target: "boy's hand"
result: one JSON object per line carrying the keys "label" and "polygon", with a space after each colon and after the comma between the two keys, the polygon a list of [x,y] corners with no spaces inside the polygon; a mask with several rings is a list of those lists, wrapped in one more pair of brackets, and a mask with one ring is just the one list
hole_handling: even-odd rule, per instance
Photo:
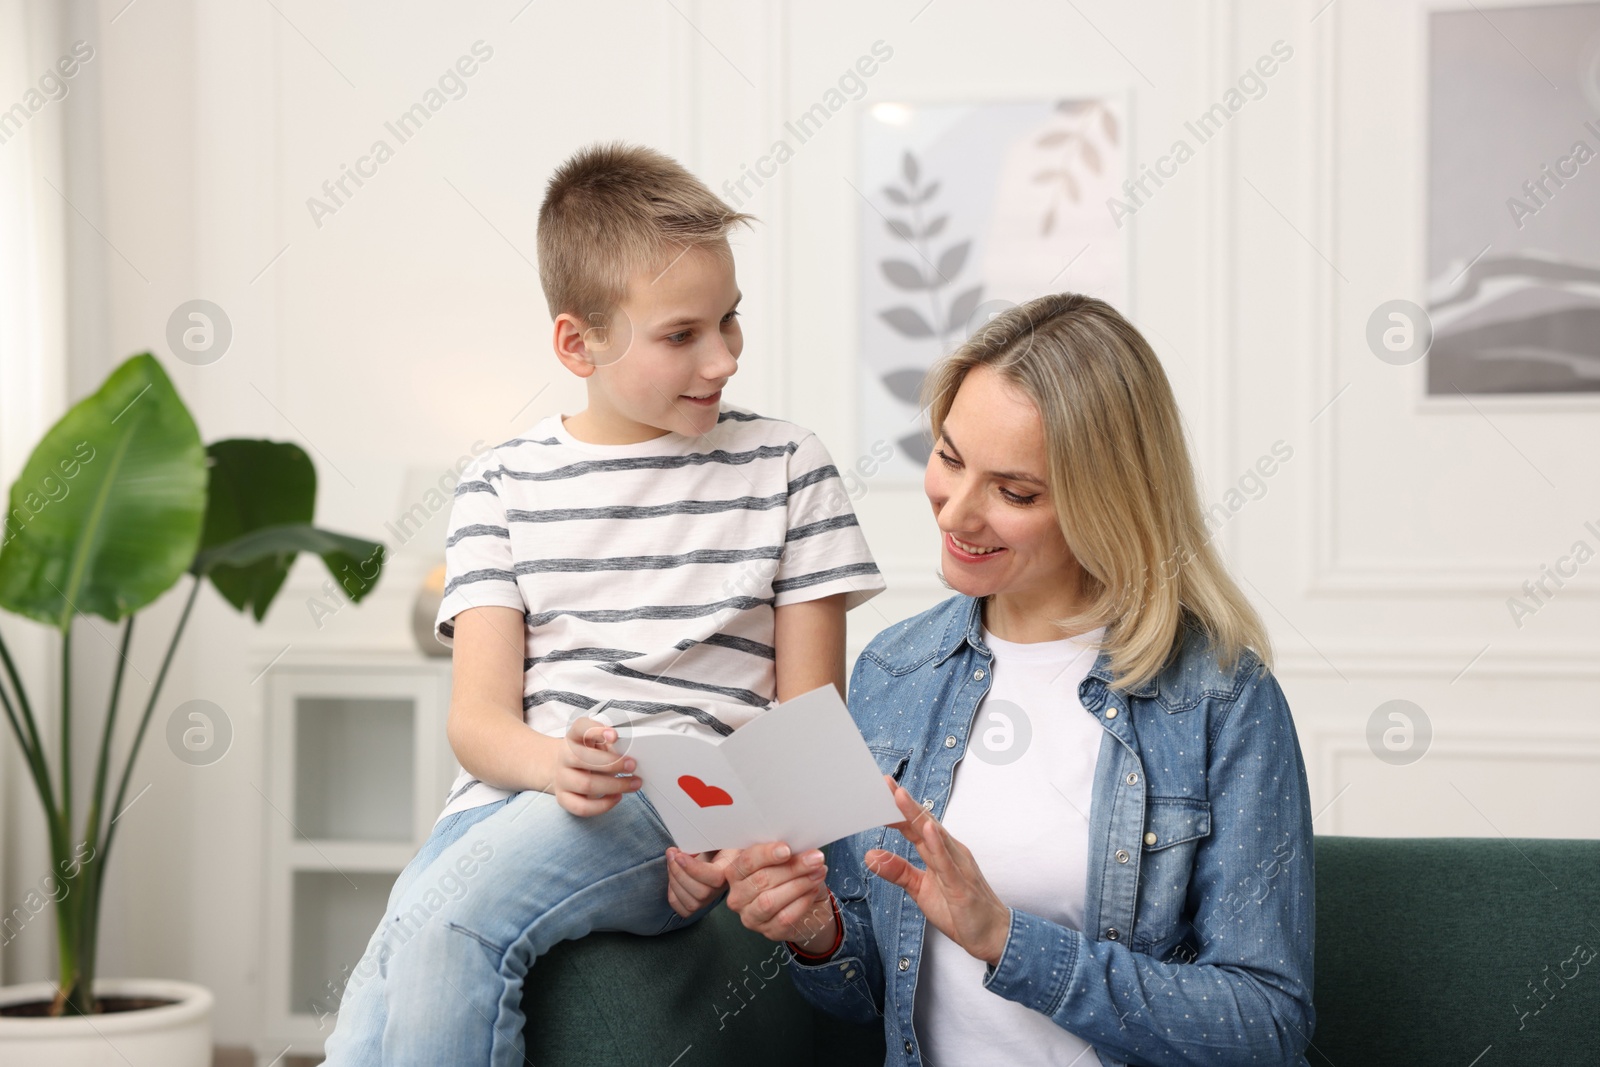
{"label": "boy's hand", "polygon": [[621,801],[622,795],[642,788],[642,780],[635,776],[619,778],[615,775],[633,772],[635,761],[630,758],[618,758],[609,746],[617,737],[616,730],[592,718],[581,717],[571,723],[558,754],[557,765],[550,789],[564,809],[578,816],[592,816],[608,811]]}
{"label": "boy's hand", "polygon": [[667,853],[669,879],[668,890],[669,903],[677,914],[686,918],[700,910],[708,903],[720,897],[727,882],[726,868],[737,858],[739,850],[724,849],[693,855],[670,846]]}

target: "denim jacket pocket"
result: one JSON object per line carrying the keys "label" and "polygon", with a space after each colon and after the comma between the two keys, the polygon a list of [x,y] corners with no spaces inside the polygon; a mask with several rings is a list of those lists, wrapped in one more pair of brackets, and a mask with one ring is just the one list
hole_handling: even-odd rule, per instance
{"label": "denim jacket pocket", "polygon": [[897,782],[900,782],[910,757],[910,750],[880,743],[869,743],[869,748],[878,764],[881,773],[892,775]]}
{"label": "denim jacket pocket", "polygon": [[[869,747],[881,773],[891,775],[897,783],[902,783],[911,753],[909,749],[877,743],[869,743]],[[862,853],[875,848],[893,851],[889,828],[885,825],[861,832],[857,837]]]}
{"label": "denim jacket pocket", "polygon": [[1144,945],[1155,945],[1167,940],[1176,932],[1183,910],[1199,840],[1210,834],[1210,806],[1208,801],[1194,798],[1150,796],[1146,798],[1146,819],[1143,837],[1135,922],[1134,939]]}

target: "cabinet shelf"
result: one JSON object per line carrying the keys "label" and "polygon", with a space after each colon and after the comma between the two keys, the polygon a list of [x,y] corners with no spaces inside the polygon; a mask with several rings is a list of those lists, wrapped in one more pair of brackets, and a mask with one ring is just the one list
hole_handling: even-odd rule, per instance
{"label": "cabinet shelf", "polygon": [[305,662],[287,658],[268,669],[266,692],[267,784],[273,803],[264,813],[266,905],[262,931],[265,972],[266,1044],[276,1052],[319,1055],[332,1026],[342,990],[380,920],[396,878],[429,836],[457,768],[445,732],[450,660],[355,654],[342,658],[325,653]]}
{"label": "cabinet shelf", "polygon": [[367,841],[325,840],[312,841],[302,839],[290,842],[286,857],[289,866],[295,870],[348,870],[400,872],[416,852],[418,847],[409,843],[401,844],[376,843]]}

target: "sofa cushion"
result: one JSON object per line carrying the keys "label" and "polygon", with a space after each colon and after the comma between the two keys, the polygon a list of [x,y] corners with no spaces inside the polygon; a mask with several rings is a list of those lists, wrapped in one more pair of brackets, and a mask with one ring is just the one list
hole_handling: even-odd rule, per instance
{"label": "sofa cushion", "polygon": [[[1600,841],[1555,839],[1317,837],[1313,841],[1317,891],[1314,1002],[1318,1018],[1306,1056],[1312,1065],[1405,1063],[1409,1067],[1592,1064],[1600,1009]],[[688,1050],[680,1064],[877,1065],[886,1062],[882,1030],[842,1022],[811,1008],[795,991],[783,966],[785,949],[744,928],[736,916],[721,904],[693,927],[655,938],[603,932],[557,946],[534,965],[524,995],[528,1060],[543,1066],[609,1064],[663,1067]]]}
{"label": "sofa cushion", "polygon": [[1559,839],[1317,837],[1313,840],[1316,877],[1315,1030],[1307,1057],[1312,1065],[1399,1063],[1410,1065],[1594,1064],[1600,1032],[1600,841]]}

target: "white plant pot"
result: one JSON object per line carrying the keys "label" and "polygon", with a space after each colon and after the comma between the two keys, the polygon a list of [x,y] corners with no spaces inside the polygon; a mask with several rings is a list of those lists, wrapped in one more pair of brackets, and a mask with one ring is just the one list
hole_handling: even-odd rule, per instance
{"label": "white plant pot", "polygon": [[[95,983],[96,997],[123,996],[167,999],[175,1002],[159,1007],[95,1015],[91,1017],[21,1018],[0,1015],[0,1064],[33,1067],[210,1067],[212,1060],[211,1015],[215,998],[208,989],[189,983],[156,979],[98,979]],[[56,987],[49,981],[0,988],[0,1007],[52,998]]]}

